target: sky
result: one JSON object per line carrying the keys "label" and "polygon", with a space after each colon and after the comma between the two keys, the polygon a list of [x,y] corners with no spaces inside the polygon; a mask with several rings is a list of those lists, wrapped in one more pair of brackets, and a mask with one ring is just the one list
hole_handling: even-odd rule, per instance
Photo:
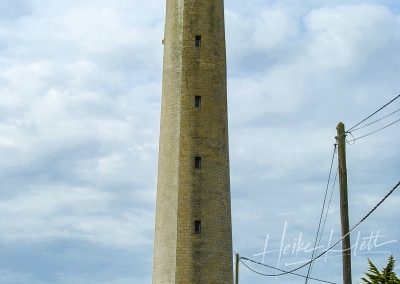
{"label": "sky", "polygon": [[[104,284],[151,283],[162,71],[165,1],[153,0],[75,0],[61,1],[39,0],[0,0],[0,283],[11,284]],[[232,206],[233,250],[242,256],[284,270],[294,269],[311,257],[325,195],[327,216],[320,244],[320,253],[340,236],[339,188],[336,181],[337,155],[333,155],[337,123],[342,122],[349,129],[399,94],[400,51],[400,3],[396,0],[325,0],[281,1],[263,0],[225,1],[225,13],[228,73],[228,103]],[[356,224],[399,182],[400,124],[394,125],[347,145],[350,226]],[[400,230],[396,216],[400,203],[400,192],[396,191],[352,233],[353,283],[357,283],[368,268],[368,257],[382,268],[391,253],[398,261],[395,271],[400,274]],[[341,252],[331,251],[314,263],[311,277],[341,283]],[[399,119],[400,98],[381,111],[368,122],[393,114],[378,122],[348,134],[348,140],[369,134]],[[240,283],[303,283],[305,279],[297,276],[263,277],[240,265]],[[245,262],[260,273],[273,274],[275,270]],[[296,272],[307,275],[307,267]],[[327,185],[332,160],[332,175]]]}

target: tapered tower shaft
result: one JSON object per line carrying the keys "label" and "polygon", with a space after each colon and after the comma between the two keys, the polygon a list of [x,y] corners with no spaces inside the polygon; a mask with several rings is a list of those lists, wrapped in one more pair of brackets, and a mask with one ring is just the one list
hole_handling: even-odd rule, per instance
{"label": "tapered tower shaft", "polygon": [[156,224],[153,267],[153,284],[184,283],[232,283],[232,245],[228,139],[225,41],[223,0],[167,0],[167,5],[164,41],[164,58],[158,180],[157,191]]}

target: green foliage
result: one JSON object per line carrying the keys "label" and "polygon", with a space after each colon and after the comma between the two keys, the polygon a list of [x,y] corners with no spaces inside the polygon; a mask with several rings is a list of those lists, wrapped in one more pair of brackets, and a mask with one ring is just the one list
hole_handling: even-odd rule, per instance
{"label": "green foliage", "polygon": [[394,256],[390,256],[388,260],[388,263],[381,273],[375,265],[374,265],[370,259],[368,259],[369,267],[368,272],[365,272],[366,277],[362,278],[363,283],[372,284],[400,284],[400,280],[393,271],[395,267],[395,261],[393,257]]}

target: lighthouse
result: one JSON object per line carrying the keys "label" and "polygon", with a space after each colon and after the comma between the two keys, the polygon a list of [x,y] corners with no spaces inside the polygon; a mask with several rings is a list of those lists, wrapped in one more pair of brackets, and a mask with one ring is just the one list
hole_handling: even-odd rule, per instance
{"label": "lighthouse", "polygon": [[163,79],[161,109],[157,193],[153,265],[153,284],[185,283],[216,284],[233,283],[232,256],[231,201],[230,192],[227,104],[226,57],[224,18],[224,0],[167,0],[164,39]]}

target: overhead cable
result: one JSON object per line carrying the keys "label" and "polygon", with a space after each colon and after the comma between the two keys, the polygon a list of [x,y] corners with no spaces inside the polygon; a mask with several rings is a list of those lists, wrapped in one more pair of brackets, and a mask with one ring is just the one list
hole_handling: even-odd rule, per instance
{"label": "overhead cable", "polygon": [[[294,269],[280,273],[274,274],[263,274],[264,276],[275,277],[290,274],[301,269],[320,258],[321,257],[331,250],[345,238],[362,223],[388,198],[400,185],[400,180],[374,207],[373,207],[356,225],[354,225],[349,231],[349,232],[340,238],[327,249],[315,257],[311,259],[302,265]],[[267,266],[265,264],[258,262],[248,258],[242,257],[240,258],[250,261],[259,265]]]}
{"label": "overhead cable", "polygon": [[398,95],[390,101],[374,112],[373,113],[362,120],[349,129],[348,131],[352,131],[354,129],[358,126],[360,125],[379,112],[386,107],[392,103],[400,97],[400,95]]}
{"label": "overhead cable", "polygon": [[[389,124],[374,131],[369,133],[352,139],[346,142],[349,143],[354,142],[363,138],[367,137],[383,130],[399,122],[400,120],[400,119],[397,119],[397,120]],[[346,132],[350,133],[349,131]]]}
{"label": "overhead cable", "polygon": [[[321,231],[320,232],[320,233],[317,245],[315,247],[315,253],[319,252],[318,251],[318,249],[322,240],[322,236],[325,229],[325,227],[332,200],[334,190],[338,176],[338,168],[337,168],[335,176],[334,182],[331,188],[330,197],[329,199],[327,208],[325,212],[325,215]],[[310,264],[312,271],[313,266],[315,262],[314,262]]]}
{"label": "overhead cable", "polygon": [[[270,276],[258,271],[257,271],[246,264],[242,259],[249,260],[245,258],[240,258],[241,263],[247,268],[251,271],[259,275],[264,276]],[[309,277],[306,278],[320,282],[332,284],[337,284],[334,282],[332,282],[315,278]],[[265,266],[282,272],[286,272],[287,271],[278,268],[266,265]],[[305,278],[307,277],[306,276],[296,273],[289,273],[289,274],[300,277]]]}
{"label": "overhead cable", "polygon": [[[334,156],[335,158],[337,144],[334,144],[334,147],[331,161],[330,166],[327,184],[326,186],[324,198],[320,216],[319,221],[318,227],[315,239],[314,246],[315,247],[316,247],[320,233],[321,225],[325,209],[325,206],[327,198],[329,188],[332,172],[333,165],[334,161]],[[312,269],[312,263],[310,263],[307,274],[306,278],[305,283],[307,283]],[[316,252],[313,250],[311,258],[313,258]]]}
{"label": "overhead cable", "polygon": [[351,132],[354,132],[369,126],[374,124],[400,111],[400,109],[398,109],[384,116],[369,123],[359,127],[351,130]]}

